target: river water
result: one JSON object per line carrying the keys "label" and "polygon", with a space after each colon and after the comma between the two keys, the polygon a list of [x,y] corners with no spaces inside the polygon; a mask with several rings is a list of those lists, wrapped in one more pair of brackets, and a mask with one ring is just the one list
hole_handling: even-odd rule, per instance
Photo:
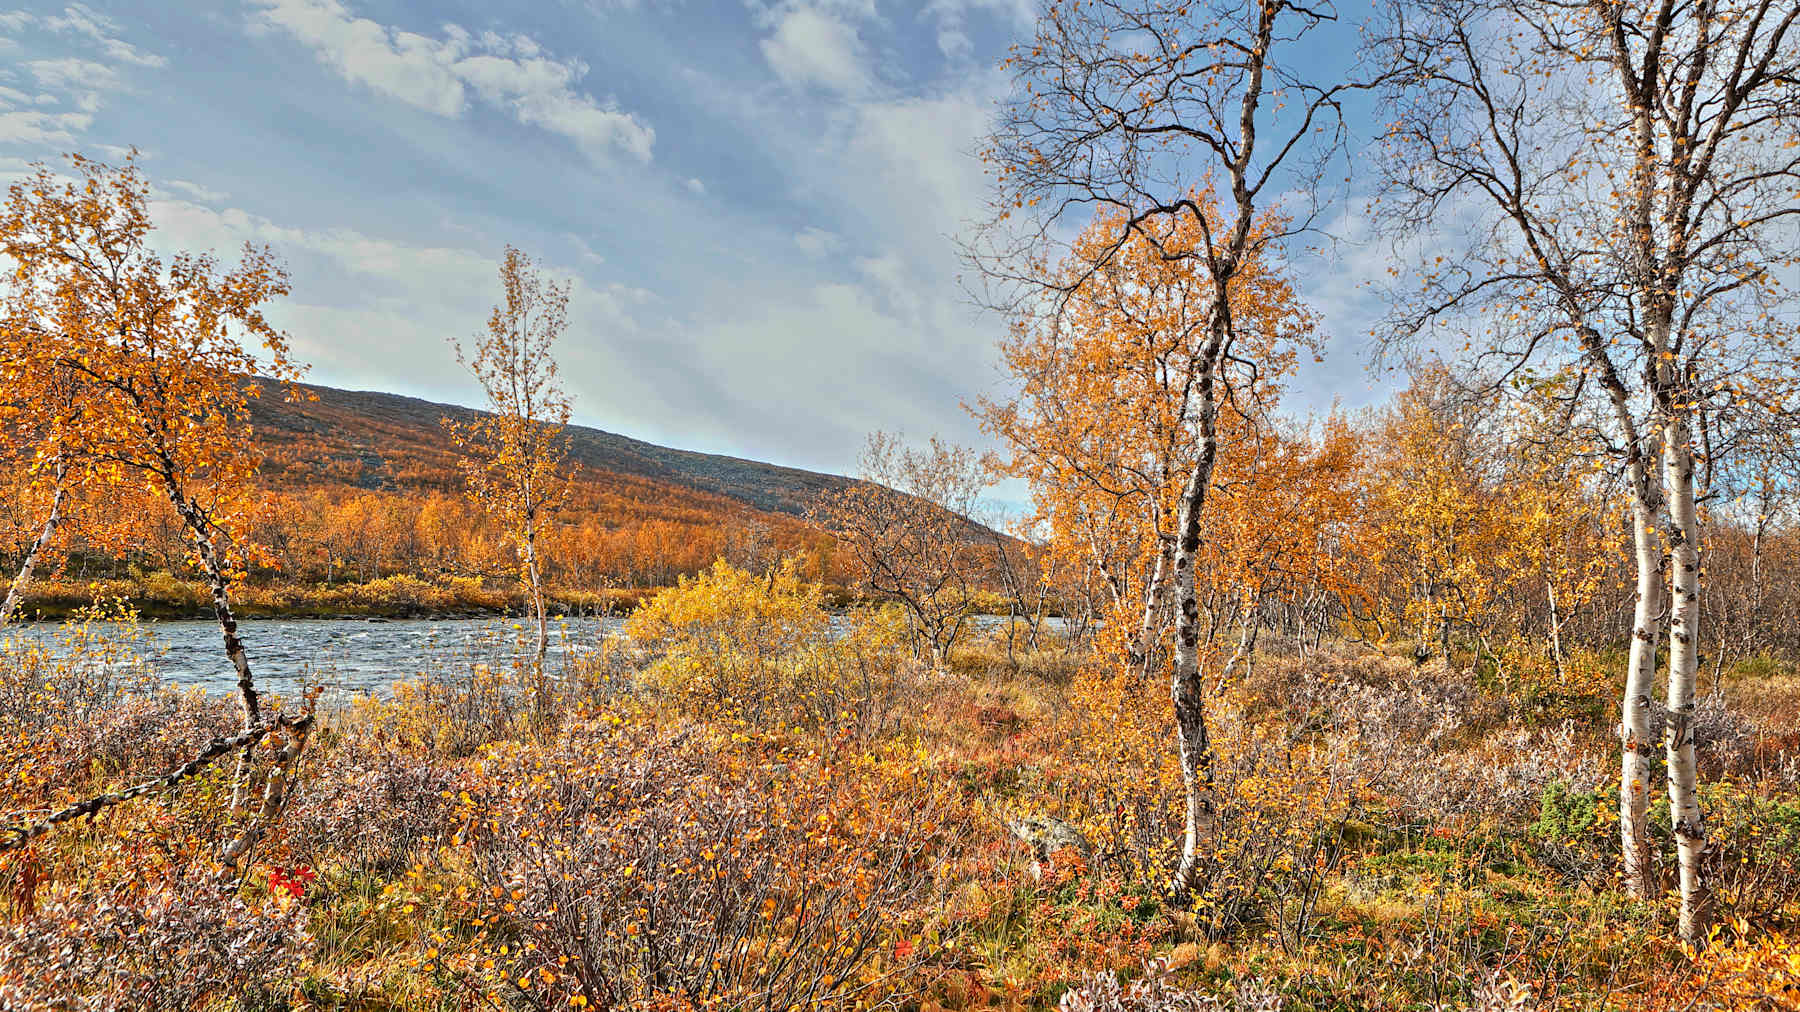
{"label": "river water", "polygon": [[[506,664],[530,649],[530,625],[511,618],[440,620],[249,619],[240,622],[240,630],[258,686],[285,696],[296,695],[303,685],[322,684],[330,696],[383,691],[396,682],[428,675],[453,678],[474,663]],[[142,621],[137,630],[141,643],[138,649],[165,684],[227,692],[235,689],[235,675],[223,650],[220,628],[213,621]],[[550,666],[557,665],[571,654],[594,649],[605,637],[616,635],[624,621],[618,618],[566,618],[551,622]],[[59,635],[56,624],[40,623],[9,628],[5,636],[50,640]]]}
{"label": "river water", "polygon": [[[290,699],[312,684],[324,687],[328,699],[342,700],[350,695],[384,692],[397,682],[427,678],[452,682],[462,679],[477,663],[505,669],[531,650],[531,624],[497,617],[477,619],[248,619],[240,622],[240,632],[259,688]],[[142,656],[163,683],[180,687],[202,687],[211,692],[234,693],[236,680],[215,621],[144,621],[133,629],[115,629],[113,634],[138,640],[132,652]],[[606,639],[622,635],[622,617],[552,619],[547,670],[558,674],[567,659],[595,649]],[[0,639],[22,638],[50,641],[64,634],[54,622],[10,626]],[[1006,620],[990,616],[974,616],[972,629],[991,629]]]}

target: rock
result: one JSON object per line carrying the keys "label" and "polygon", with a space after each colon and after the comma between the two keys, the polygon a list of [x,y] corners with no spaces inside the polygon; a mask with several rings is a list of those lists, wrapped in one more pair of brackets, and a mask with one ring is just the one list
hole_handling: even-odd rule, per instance
{"label": "rock", "polygon": [[1040,877],[1045,863],[1050,861],[1057,852],[1072,849],[1077,851],[1085,862],[1092,859],[1092,844],[1081,831],[1071,824],[1051,816],[1039,814],[1027,816],[1008,822],[1007,829],[1031,850],[1034,858],[1030,871],[1034,877]]}

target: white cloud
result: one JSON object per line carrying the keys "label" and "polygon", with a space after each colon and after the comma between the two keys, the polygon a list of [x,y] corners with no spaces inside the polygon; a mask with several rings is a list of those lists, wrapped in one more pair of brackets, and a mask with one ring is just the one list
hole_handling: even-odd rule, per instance
{"label": "white cloud", "polygon": [[[25,74],[43,91],[31,95],[15,87],[0,87],[0,109],[11,110],[0,112],[0,144],[66,147],[76,145],[79,135],[89,127],[106,94],[124,88],[120,65],[154,68],[167,64],[161,56],[146,52],[116,36],[117,24],[80,4],[70,4],[59,14],[36,14],[22,11],[0,12],[0,29],[14,33],[35,32],[74,38],[82,49],[97,51],[97,59],[74,55],[46,56],[16,63],[18,74],[0,70],[0,76],[22,84]],[[30,42],[33,55],[45,52],[46,44],[41,37]]]}
{"label": "white cloud", "polygon": [[417,34],[389,29],[369,19],[355,18],[336,0],[277,0],[259,5],[262,24],[281,29],[311,47],[319,58],[348,80],[441,116],[460,116],[465,106],[465,85],[451,69],[460,47],[456,40],[442,42]]}
{"label": "white cloud", "polygon": [[98,110],[101,92],[117,89],[120,82],[117,74],[110,66],[78,57],[29,61],[24,67],[40,85],[53,91],[61,91],[73,96],[74,102],[85,111],[92,112]]}
{"label": "white cloud", "polygon": [[319,59],[349,81],[439,116],[458,119],[467,109],[471,96],[523,123],[564,136],[595,161],[619,151],[643,161],[650,160],[655,131],[632,114],[576,90],[575,84],[589,72],[586,63],[552,59],[536,41],[521,35],[505,36],[490,32],[477,36],[458,26],[447,24],[436,38],[391,27],[355,15],[339,0],[251,0],[260,26],[281,30],[312,49]]}
{"label": "white cloud", "polygon": [[915,257],[941,259],[947,254],[950,238],[983,213],[990,191],[981,161],[974,153],[991,122],[992,106],[982,89],[971,88],[938,95],[866,102],[856,107],[854,121],[841,156],[840,178],[850,183],[852,193],[881,192],[884,199],[866,211],[883,215],[879,230],[893,242],[905,241]]}
{"label": "white cloud", "polygon": [[839,249],[842,244],[842,238],[835,233],[809,225],[794,235],[794,242],[807,256],[820,257]]}
{"label": "white cloud", "polygon": [[115,36],[116,23],[81,4],[71,4],[59,15],[48,16],[41,19],[43,26],[55,32],[84,36],[96,45],[105,56],[112,60],[146,67],[159,68],[166,65],[166,60],[159,55],[145,52]]}
{"label": "white cloud", "polygon": [[229,194],[209,188],[201,184],[186,180],[172,179],[157,184],[159,188],[169,190],[203,204],[217,204],[229,199]]}
{"label": "white cloud", "polygon": [[760,42],[761,52],[773,71],[786,83],[796,88],[817,87],[849,96],[865,94],[872,88],[874,78],[864,62],[864,46],[855,28],[836,14],[812,7],[801,6],[789,9],[775,16],[774,33]]}
{"label": "white cloud", "polygon": [[0,86],[0,105],[7,107],[28,107],[41,104],[46,105],[55,104],[55,99],[51,96],[42,94],[34,95],[10,87]]}
{"label": "white cloud", "polygon": [[582,237],[568,232],[565,236],[570,242],[583,262],[598,265],[605,263],[607,259],[592,247],[590,243]]}
{"label": "white cloud", "polygon": [[71,4],[59,15],[39,15],[24,11],[0,12],[0,31],[21,32],[28,28],[36,27],[48,32],[81,37],[99,49],[102,55],[111,61],[153,68],[164,67],[167,61],[159,55],[146,52],[116,36],[118,24],[81,4]]}
{"label": "white cloud", "polygon": [[[366,384],[434,398],[471,400],[475,393],[447,349],[446,339],[472,336],[499,295],[498,242],[489,250],[393,239],[347,227],[294,227],[236,208],[207,207],[185,199],[165,197],[151,201],[159,249],[213,249],[228,257],[246,242],[268,245],[289,267],[294,293],[270,307],[270,320],[290,334],[297,356],[313,365],[316,382]],[[542,262],[546,276],[571,279],[571,328],[562,351],[570,377],[605,375],[608,343],[648,332],[641,318],[659,305],[655,295],[643,289],[618,283],[592,282],[565,264]],[[618,398],[603,398],[595,403],[611,404]]]}
{"label": "white cloud", "polygon": [[705,196],[707,191],[704,182],[698,178],[689,178],[685,184],[688,190],[692,193],[698,196]]}
{"label": "white cloud", "polygon": [[944,56],[953,60],[966,60],[973,54],[973,43],[967,33],[968,13],[979,9],[1009,16],[1015,30],[1025,30],[1035,21],[1036,13],[1030,0],[931,0],[921,12],[921,17],[931,20],[936,25],[938,46]]}
{"label": "white cloud", "polygon": [[44,146],[73,145],[76,136],[92,122],[92,116],[86,113],[51,113],[32,111],[0,111],[0,143]]}
{"label": "white cloud", "polygon": [[854,262],[855,271],[864,279],[866,285],[876,291],[890,311],[905,319],[913,319],[919,317],[922,307],[919,292],[925,287],[913,276],[906,263],[898,254],[890,252],[878,257],[861,257]]}

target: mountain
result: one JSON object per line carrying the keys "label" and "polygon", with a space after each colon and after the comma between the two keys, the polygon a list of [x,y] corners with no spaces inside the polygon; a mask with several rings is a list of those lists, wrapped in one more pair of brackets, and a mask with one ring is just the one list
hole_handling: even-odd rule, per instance
{"label": "mountain", "polygon": [[[313,400],[289,402],[275,383],[260,380],[264,393],[252,402],[252,423],[268,457],[264,470],[271,479],[301,485],[346,484],[368,489],[450,490],[460,487],[455,453],[440,422],[445,417],[466,421],[480,414],[472,409],[394,394],[298,384]],[[671,508],[802,516],[825,491],[845,487],[852,479],[732,457],[668,448],[591,427],[570,425],[571,459],[579,465],[582,482],[641,501],[661,501]]]}

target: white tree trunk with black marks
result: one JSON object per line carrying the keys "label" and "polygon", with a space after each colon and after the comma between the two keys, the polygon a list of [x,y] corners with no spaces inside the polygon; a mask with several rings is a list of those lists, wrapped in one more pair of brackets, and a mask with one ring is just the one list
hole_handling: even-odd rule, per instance
{"label": "white tree trunk with black marks", "polygon": [[58,456],[54,474],[55,484],[49,512],[38,535],[29,547],[18,571],[9,588],[3,603],[0,603],[0,627],[9,624],[23,600],[24,590],[31,581],[43,551],[54,537],[62,519],[62,510],[67,491],[66,485],[67,469],[65,460]]}
{"label": "white tree trunk with black marks", "polygon": [[541,573],[536,546],[536,531],[534,527],[527,532],[524,542],[526,561],[526,570],[531,597],[535,630],[535,645],[534,649],[535,669],[541,678],[547,654],[547,614],[542,585]]}
{"label": "white tree trunk with black marks", "polygon": [[1172,543],[1159,535],[1157,555],[1146,590],[1144,605],[1135,644],[1130,661],[1148,678],[1156,664],[1161,617],[1169,599],[1169,571],[1172,560]]}
{"label": "white tree trunk with black marks", "polygon": [[[208,580],[215,618],[220,628],[225,651],[236,674],[244,730],[252,729],[261,720],[260,701],[245,648],[238,634],[238,627],[229,602],[229,576],[213,523],[202,509],[182,494],[180,488],[171,482],[166,487],[171,504],[187,526],[193,542],[196,556]],[[241,811],[246,804],[252,763],[249,749],[240,753],[234,778],[232,811]]]}
{"label": "white tree trunk with black marks", "polygon": [[1709,921],[1710,898],[1701,863],[1706,844],[1704,818],[1698,802],[1696,751],[1693,723],[1698,666],[1700,569],[1693,455],[1686,415],[1678,409],[1665,423],[1663,454],[1666,486],[1669,494],[1668,539],[1672,589],[1670,598],[1667,703],[1669,713],[1664,740],[1671,817],[1678,853],[1680,892],[1680,935],[1689,944],[1702,944]]}
{"label": "white tree trunk with black marks", "polygon": [[[310,712],[299,720],[285,726],[287,741],[276,754],[265,782],[261,802],[258,809],[221,853],[219,880],[221,884],[228,884],[234,879],[238,869],[247,863],[251,852],[281,812],[290,792],[296,766],[313,726],[313,717]],[[254,749],[246,748],[241,755],[247,755]]]}
{"label": "white tree trunk with black marks", "polygon": [[1201,672],[1201,618],[1196,590],[1195,569],[1201,542],[1201,521],[1217,453],[1215,381],[1210,372],[1200,382],[1198,454],[1180,500],[1173,565],[1173,584],[1176,612],[1176,642],[1171,687],[1178,737],[1178,751],[1186,797],[1182,854],[1173,882],[1176,895],[1187,895],[1196,885],[1202,837],[1210,830],[1214,815],[1214,751],[1207,721]]}
{"label": "white tree trunk with black marks", "polygon": [[1648,823],[1652,768],[1656,745],[1651,730],[1652,693],[1664,623],[1667,550],[1660,535],[1666,503],[1657,465],[1659,431],[1642,429],[1631,409],[1631,397],[1607,351],[1607,344],[1595,328],[1583,325],[1577,332],[1605,391],[1627,453],[1626,465],[1629,487],[1636,586],[1627,669],[1618,730],[1621,746],[1619,809],[1624,885],[1628,893],[1643,900],[1655,896],[1658,882]]}
{"label": "white tree trunk with black marks", "polygon": [[1546,571],[1545,577],[1548,612],[1548,630],[1555,673],[1559,683],[1566,684],[1567,670],[1562,634],[1563,619],[1560,609],[1554,581]]}
{"label": "white tree trunk with black marks", "polygon": [[1662,510],[1660,490],[1650,473],[1634,473],[1632,524],[1636,573],[1636,597],[1619,732],[1621,751],[1619,813],[1625,887],[1639,899],[1648,899],[1655,893],[1656,873],[1648,826],[1651,762],[1656,745],[1651,731],[1652,689],[1663,622],[1663,548],[1658,524]]}

